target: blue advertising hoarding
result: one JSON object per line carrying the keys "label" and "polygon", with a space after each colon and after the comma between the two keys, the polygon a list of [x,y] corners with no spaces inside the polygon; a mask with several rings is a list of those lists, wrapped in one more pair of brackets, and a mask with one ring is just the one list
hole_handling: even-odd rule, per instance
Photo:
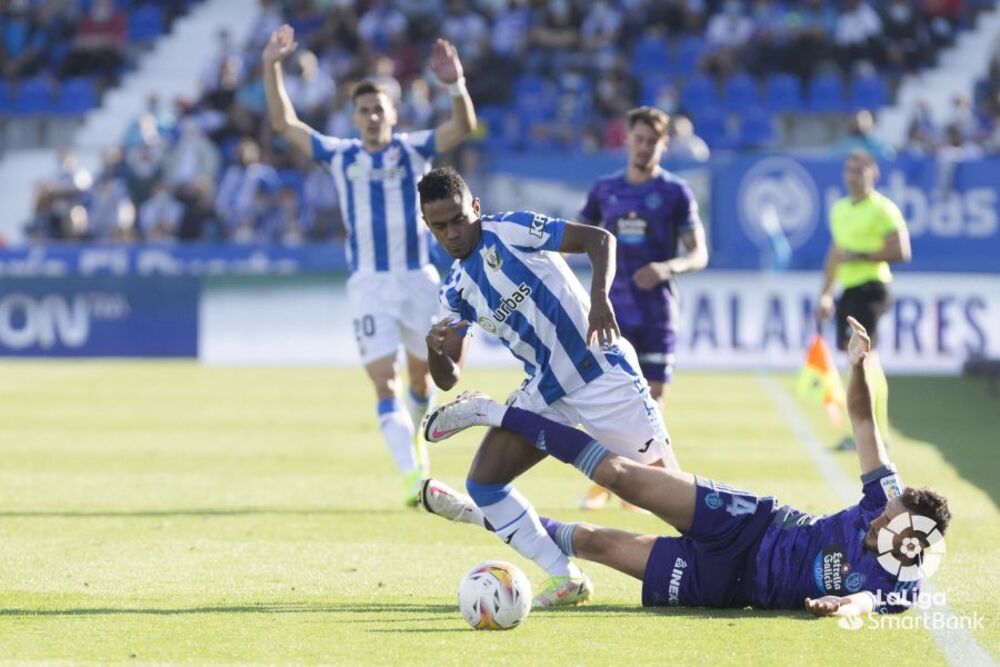
{"label": "blue advertising hoarding", "polygon": [[197,357],[200,278],[120,278],[106,277],[5,279],[0,280],[0,356],[97,357]]}

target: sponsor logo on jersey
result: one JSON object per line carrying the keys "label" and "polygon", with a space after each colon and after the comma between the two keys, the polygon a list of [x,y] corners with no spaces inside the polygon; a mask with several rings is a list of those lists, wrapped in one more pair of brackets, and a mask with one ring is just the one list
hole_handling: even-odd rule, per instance
{"label": "sponsor logo on jersey", "polygon": [[668,604],[671,606],[676,606],[680,604],[679,594],[681,581],[688,565],[684,559],[677,557],[670,578],[668,586]]}
{"label": "sponsor logo on jersey", "polygon": [[706,506],[710,509],[714,510],[719,508],[722,506],[723,502],[719,494],[715,492],[711,492],[706,495],[704,499]]}
{"label": "sponsor logo on jersey", "polygon": [[628,244],[640,244],[645,242],[648,225],[647,221],[642,218],[638,217],[635,211],[630,211],[627,216],[619,218],[616,223],[616,236],[621,243]]}
{"label": "sponsor logo on jersey", "polygon": [[530,234],[538,238],[542,238],[546,223],[546,218],[540,214],[536,214],[533,218],[530,224],[529,231]]}
{"label": "sponsor logo on jersey", "polygon": [[489,268],[495,271],[500,269],[503,263],[503,262],[498,253],[495,244],[483,250],[482,252],[485,262]]}
{"label": "sponsor logo on jersey", "polygon": [[492,316],[495,321],[500,324],[504,323],[512,313],[516,311],[523,302],[527,300],[532,293],[532,288],[523,281],[515,291],[508,296],[501,299],[501,305],[492,312]]}
{"label": "sponsor logo on jersey", "polygon": [[845,588],[851,593],[855,593],[861,590],[866,580],[866,577],[862,572],[850,572],[845,581]]}
{"label": "sponsor logo on jersey", "polygon": [[900,479],[898,475],[891,475],[881,478],[880,483],[888,501],[900,495],[902,491]]}
{"label": "sponsor logo on jersey", "polygon": [[482,316],[477,319],[477,322],[483,329],[492,334],[496,334],[497,328],[496,326],[490,318],[486,316]]}
{"label": "sponsor logo on jersey", "polygon": [[817,554],[814,564],[814,579],[817,587],[823,594],[840,594],[846,590],[845,581],[851,571],[851,565],[847,562],[844,548],[840,545],[830,545]]}

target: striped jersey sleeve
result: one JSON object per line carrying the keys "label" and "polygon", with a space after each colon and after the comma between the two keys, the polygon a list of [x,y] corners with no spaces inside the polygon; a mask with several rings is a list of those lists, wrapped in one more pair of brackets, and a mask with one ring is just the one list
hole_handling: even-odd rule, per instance
{"label": "striped jersey sleeve", "polygon": [[558,251],[561,245],[567,221],[559,218],[554,218],[530,211],[513,211],[483,218],[484,222],[490,224],[491,230],[507,245],[523,252]]}

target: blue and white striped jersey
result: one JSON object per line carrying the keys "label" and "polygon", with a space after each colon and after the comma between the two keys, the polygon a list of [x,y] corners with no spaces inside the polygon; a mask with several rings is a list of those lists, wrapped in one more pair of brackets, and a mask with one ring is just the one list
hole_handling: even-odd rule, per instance
{"label": "blue and white striped jersey", "polygon": [[590,303],[589,296],[558,252],[567,221],[527,211],[516,211],[481,217],[482,237],[474,251],[467,257],[454,263],[440,291],[442,305],[457,317],[472,322],[498,337],[524,367],[542,398],[548,405],[600,376],[613,365],[617,348],[609,348],[610,361],[601,350],[587,348],[586,340]]}
{"label": "blue and white striped jersey", "polygon": [[326,136],[314,131],[312,135],[312,158],[331,171],[338,191],[341,209],[347,232],[347,248],[348,262],[352,272],[380,272],[419,269],[429,262],[429,233],[421,218],[417,183],[430,169],[435,150],[435,134],[434,130],[394,134],[389,145],[377,154],[366,151],[360,139],[344,139]]}

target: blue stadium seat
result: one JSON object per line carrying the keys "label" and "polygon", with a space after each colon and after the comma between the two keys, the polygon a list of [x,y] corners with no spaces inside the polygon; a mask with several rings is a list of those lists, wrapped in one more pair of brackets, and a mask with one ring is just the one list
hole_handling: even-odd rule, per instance
{"label": "blue stadium seat", "polygon": [[694,74],[697,71],[699,63],[705,51],[705,42],[703,38],[699,36],[687,36],[680,40],[677,46],[674,58],[669,63],[668,73],[675,75],[682,75],[686,76]]}
{"label": "blue stadium seat", "polygon": [[50,82],[42,76],[21,81],[17,87],[13,102],[13,111],[15,115],[24,116],[50,114],[53,110],[53,100]]}
{"label": "blue stadium seat", "polygon": [[786,113],[795,113],[803,110],[802,88],[799,79],[789,74],[777,74],[770,77],[767,83],[766,90],[765,108],[771,112]]}
{"label": "blue stadium seat", "polygon": [[8,83],[0,84],[0,117],[5,117],[13,115],[13,96],[15,85],[9,82]]}
{"label": "blue stadium seat", "polygon": [[538,75],[530,74],[525,74],[518,78],[514,83],[512,87],[512,96],[515,100],[522,97],[528,97],[542,93],[547,88],[547,81]]}
{"label": "blue stadium seat", "polygon": [[838,74],[827,73],[814,76],[809,86],[807,106],[810,111],[818,112],[837,113],[845,111],[848,107],[842,78]]}
{"label": "blue stadium seat", "polygon": [[650,36],[645,36],[634,46],[630,62],[630,72],[636,76],[641,76],[666,71],[669,61],[669,50],[666,41],[662,38]]}
{"label": "blue stadium seat", "polygon": [[760,148],[775,143],[775,132],[772,116],[763,108],[755,106],[747,108],[741,115],[739,146],[746,148]]}
{"label": "blue stadium seat", "polygon": [[854,79],[851,90],[850,107],[853,110],[867,109],[876,110],[886,105],[888,96],[883,79],[875,74],[868,76],[859,76]]}
{"label": "blue stadium seat", "polygon": [[62,85],[60,92],[54,108],[55,113],[68,116],[81,115],[99,106],[99,101],[95,84],[90,78],[78,77],[66,80]]}
{"label": "blue stadium seat", "polygon": [[706,106],[692,116],[696,134],[702,138],[710,147],[714,149],[731,147],[732,142],[729,138],[724,113],[715,106]]}
{"label": "blue stadium seat", "polygon": [[652,106],[656,104],[658,94],[662,88],[670,83],[669,77],[664,74],[650,74],[641,78],[640,83],[640,104]]}
{"label": "blue stadium seat", "polygon": [[166,33],[166,17],[162,7],[151,4],[146,4],[132,11],[129,16],[127,29],[128,39],[134,42],[143,42],[150,41]]}
{"label": "blue stadium seat", "polygon": [[708,108],[716,106],[718,102],[718,97],[714,80],[702,75],[694,75],[688,79],[684,86],[681,99],[682,106],[690,115],[696,115]]}
{"label": "blue stadium seat", "polygon": [[737,111],[755,106],[759,104],[757,85],[752,77],[744,73],[739,73],[730,77],[725,83],[723,89],[723,99],[726,108],[731,111]]}
{"label": "blue stadium seat", "polygon": [[514,138],[510,136],[510,118],[507,110],[500,106],[487,106],[477,110],[477,117],[482,123],[484,131],[483,143],[487,149],[508,149],[513,147]]}

